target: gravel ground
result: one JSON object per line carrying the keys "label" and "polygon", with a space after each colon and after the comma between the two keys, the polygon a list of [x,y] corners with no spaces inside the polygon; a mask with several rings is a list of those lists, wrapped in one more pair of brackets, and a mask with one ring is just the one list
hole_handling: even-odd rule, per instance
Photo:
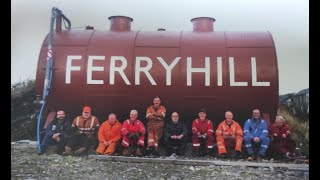
{"label": "gravel ground", "polygon": [[216,166],[212,165],[208,166],[193,166],[181,165],[163,164],[141,163],[136,163],[116,162],[97,160],[86,157],[73,157],[69,156],[65,157],[54,154],[45,154],[40,156],[35,153],[35,148],[29,145],[14,144],[16,145],[11,145],[11,179],[87,179],[93,180],[98,179],[151,179],[170,179],[174,180],[183,179],[220,179],[236,180],[240,179],[253,180],[258,179],[260,180],[265,179],[270,180],[275,179],[292,180],[309,179],[309,172],[297,171],[290,171],[283,168],[264,167],[252,168],[254,167],[231,166]]}

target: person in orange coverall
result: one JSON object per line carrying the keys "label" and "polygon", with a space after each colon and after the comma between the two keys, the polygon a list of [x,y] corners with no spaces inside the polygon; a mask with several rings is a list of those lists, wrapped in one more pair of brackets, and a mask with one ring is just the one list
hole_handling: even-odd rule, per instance
{"label": "person in orange coverall", "polygon": [[166,112],[166,108],[165,107],[161,105],[161,101],[160,97],[156,96],[153,100],[153,105],[147,108],[146,115],[147,121],[148,143],[147,152],[153,156],[158,156],[160,155],[158,150],[159,142],[159,141],[163,134],[164,121]]}
{"label": "person in orange coverall", "polygon": [[237,122],[233,120],[233,114],[231,111],[227,111],[226,113],[225,111],[225,120],[224,120],[219,124],[217,129],[216,132],[216,136],[218,151],[219,155],[221,158],[225,158],[228,154],[227,155],[227,150],[231,149],[231,148],[236,150],[236,154],[232,154],[232,157],[240,158],[241,154],[241,149],[243,138],[243,131],[241,127]]}
{"label": "person in orange coverall", "polygon": [[98,133],[99,145],[96,151],[99,154],[108,155],[112,155],[115,151],[116,146],[118,142],[121,138],[121,125],[118,121],[115,114],[114,115],[113,113],[109,115],[107,120],[101,125]]}

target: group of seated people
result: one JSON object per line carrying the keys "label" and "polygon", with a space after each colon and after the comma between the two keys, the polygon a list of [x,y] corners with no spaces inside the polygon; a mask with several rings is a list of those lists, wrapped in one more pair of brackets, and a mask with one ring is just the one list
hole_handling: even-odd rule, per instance
{"label": "group of seated people", "polygon": [[[57,111],[55,119],[50,122],[40,145],[40,150],[39,154],[44,154],[46,147],[50,144],[57,144],[57,154],[80,156],[86,154],[90,147],[94,147],[96,154],[103,155],[114,155],[119,154],[125,156],[140,156],[147,155],[153,157],[160,157],[159,144],[160,137],[164,140],[167,156],[184,156],[186,149],[188,131],[186,125],[179,119],[179,115],[176,111],[171,114],[171,120],[165,124],[166,108],[162,106],[160,97],[156,96],[153,100],[153,104],[146,110],[146,129],[143,122],[138,119],[138,110],[131,110],[129,118],[125,120],[121,124],[114,113],[109,114],[108,119],[101,124],[95,116],[91,115],[91,108],[86,105],[83,109],[82,115],[77,117],[72,122],[65,118],[65,112],[62,110]],[[247,160],[259,160],[266,157],[267,149],[274,156],[278,156],[288,158],[293,158],[295,150],[295,144],[291,137],[291,131],[282,116],[277,116],[274,122],[268,128],[266,120],[261,119],[260,109],[254,109],[251,118],[245,121],[243,129],[233,118],[233,114],[230,110],[225,112],[225,119],[220,123],[214,132],[213,122],[206,117],[207,113],[205,109],[201,109],[198,113],[199,117],[192,122],[192,156],[216,156],[219,158],[243,158],[242,150],[246,148]],[[145,135],[147,138],[147,145],[145,148]]]}

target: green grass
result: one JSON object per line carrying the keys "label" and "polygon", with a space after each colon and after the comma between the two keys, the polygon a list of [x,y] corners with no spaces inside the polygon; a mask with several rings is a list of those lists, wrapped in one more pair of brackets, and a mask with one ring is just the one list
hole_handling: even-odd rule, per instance
{"label": "green grass", "polygon": [[35,80],[27,80],[11,85],[11,141],[19,140],[24,139],[29,139],[34,140],[36,136],[36,123],[35,119],[30,117],[35,113],[36,108],[34,103],[35,95],[36,97],[35,88]]}
{"label": "green grass", "polygon": [[298,118],[294,116],[290,109],[285,106],[281,105],[280,105],[278,109],[278,115],[279,115],[283,116],[288,124],[292,129],[292,137],[293,139],[296,143],[298,148],[302,149],[301,150],[302,155],[307,156],[309,156],[309,117],[302,118]]}

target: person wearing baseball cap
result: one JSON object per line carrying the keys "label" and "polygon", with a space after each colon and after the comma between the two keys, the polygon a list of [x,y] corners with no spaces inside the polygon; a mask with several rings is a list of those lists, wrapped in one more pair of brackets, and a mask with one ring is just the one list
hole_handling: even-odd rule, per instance
{"label": "person wearing baseball cap", "polygon": [[[211,155],[212,157],[213,153],[213,132],[214,134],[213,127],[213,122],[206,118],[206,113],[207,113],[206,109],[201,108],[198,112],[198,114],[199,118],[195,119],[192,124],[192,134],[193,152],[193,156],[203,156],[207,154]],[[201,149],[206,149],[206,152],[200,152],[200,148]],[[205,146],[205,148],[200,147]]]}
{"label": "person wearing baseball cap", "polygon": [[65,147],[65,152],[63,152],[63,155],[69,155],[80,156],[87,152],[89,148],[93,145],[94,147],[92,148],[96,149],[98,144],[97,133],[99,129],[100,125],[99,121],[98,120],[95,116],[91,115],[91,107],[89,106],[83,106],[82,116],[79,116],[74,119],[72,125],[72,129],[74,133],[70,138],[68,142]]}
{"label": "person wearing baseball cap", "polygon": [[83,112],[86,113],[91,113],[91,109],[90,106],[86,106],[83,108]]}

